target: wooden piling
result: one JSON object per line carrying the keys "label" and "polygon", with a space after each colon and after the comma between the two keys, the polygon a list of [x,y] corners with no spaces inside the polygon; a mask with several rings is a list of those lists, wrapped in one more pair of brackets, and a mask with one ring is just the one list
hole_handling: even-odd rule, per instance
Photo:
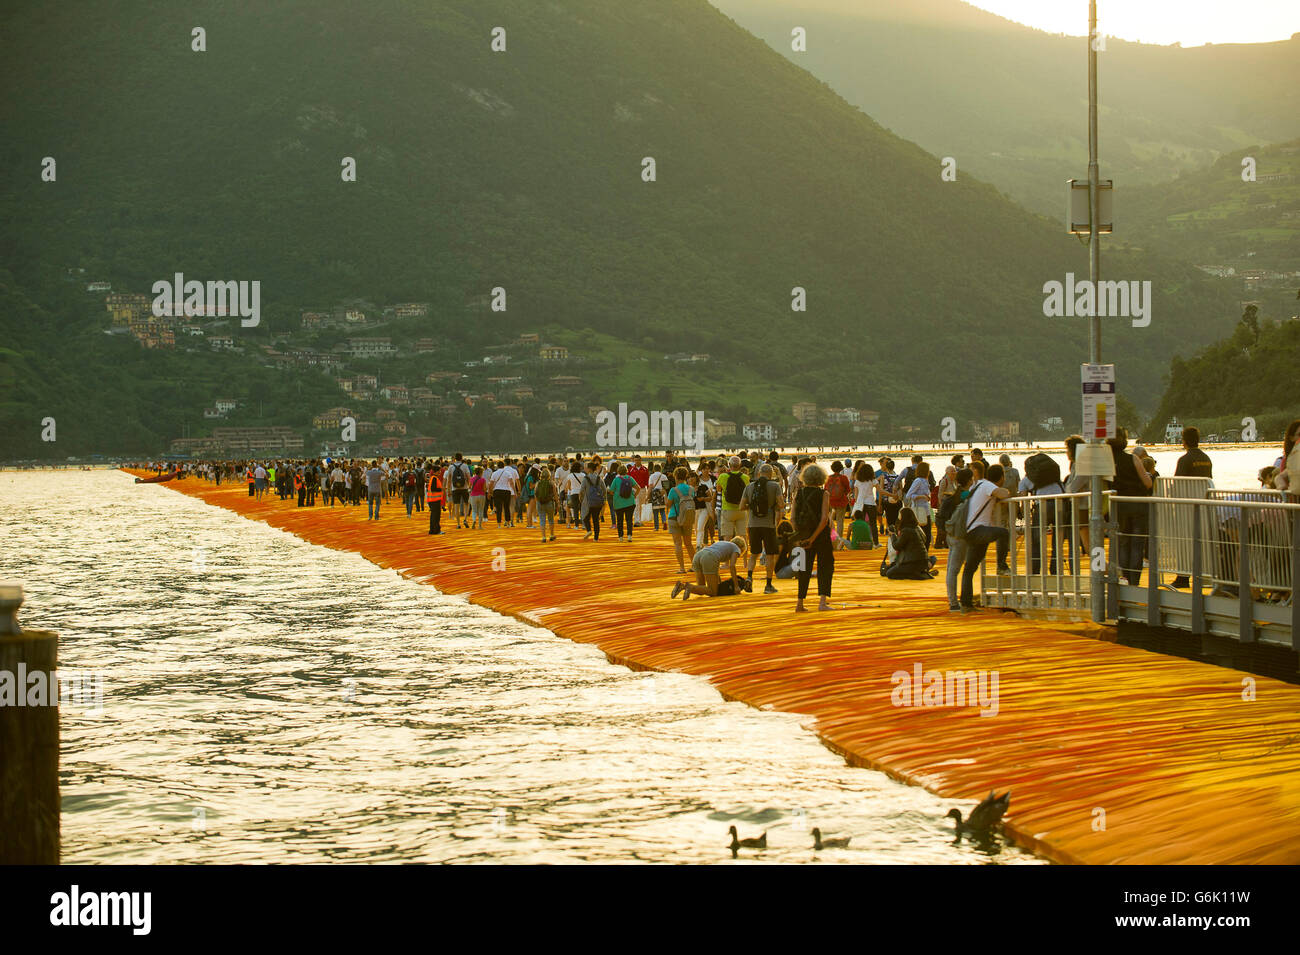
{"label": "wooden piling", "polygon": [[[59,731],[58,688],[56,683],[57,635],[51,632],[27,630],[16,634],[0,634],[0,679],[12,680],[14,699],[5,698],[0,708],[0,865],[58,865],[60,856]],[[46,682],[45,705],[26,705],[30,676],[39,673]],[[28,678],[19,683],[19,674]]]}

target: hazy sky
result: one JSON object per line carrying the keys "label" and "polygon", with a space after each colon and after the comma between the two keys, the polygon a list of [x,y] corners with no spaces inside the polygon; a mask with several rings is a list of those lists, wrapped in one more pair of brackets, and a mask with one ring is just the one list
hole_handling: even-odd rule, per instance
{"label": "hazy sky", "polygon": [[[1300,30],[1300,0],[1098,0],[1098,26],[1101,33],[1122,39],[1161,44],[1179,42],[1184,46],[1198,46],[1205,43],[1260,42],[1286,39]],[[1009,19],[1049,32],[1081,36],[1087,33],[1088,0],[966,0],[971,4]]]}

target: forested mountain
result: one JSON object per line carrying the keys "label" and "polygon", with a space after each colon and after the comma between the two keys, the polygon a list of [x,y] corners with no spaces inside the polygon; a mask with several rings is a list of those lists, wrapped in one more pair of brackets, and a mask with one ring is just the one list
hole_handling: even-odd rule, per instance
{"label": "forested mountain", "polygon": [[1241,430],[1244,416],[1255,419],[1259,440],[1280,439],[1288,422],[1300,416],[1300,407],[1297,403],[1297,369],[1300,365],[1300,319],[1269,320],[1248,309],[1231,334],[1187,359],[1177,358],[1172,363],[1168,387],[1156,412],[1147,425],[1146,436],[1150,441],[1162,438],[1166,421],[1174,417],[1202,428],[1203,432]]}
{"label": "forested mountain", "polygon": [[[1049,35],[956,0],[713,0],[715,5],[888,128],[940,156],[956,157],[960,168],[991,183],[1028,206],[1056,219],[1065,208],[1064,181],[1087,176],[1087,3],[1079,2],[1076,36]],[[1098,29],[1105,41],[1099,56],[1100,148],[1102,176],[1116,181],[1116,223],[1127,221],[1126,197],[1131,186],[1167,181],[1213,162],[1220,154],[1254,144],[1274,143],[1300,136],[1300,33],[1285,42],[1178,47],[1131,43],[1106,36],[1106,4],[1100,4]],[[792,49],[793,28],[806,30],[806,52]],[[1116,237],[1128,238],[1118,225]]]}
{"label": "forested mountain", "polygon": [[[289,0],[275,2],[11,2],[0,46],[5,65],[0,103],[0,457],[42,452],[37,423],[45,414],[60,418],[60,450],[146,451],[202,424],[201,408],[229,390],[266,423],[299,423],[341,395],[328,377],[275,371],[237,354],[166,355],[105,334],[104,300],[66,282],[67,268],[137,293],[178,271],[201,280],[260,280],[262,324],[229,332],[252,346],[297,325],[300,310],[356,299],[433,304],[417,331],[439,342],[426,370],[453,365],[458,353],[546,327],[600,361],[628,355],[627,372],[594,377],[606,405],[649,394],[666,403],[684,399],[631,366],[632,352],[708,352],[707,387],[691,399],[726,401],[756,418],[788,414],[791,393],[828,405],[864,407],[938,427],[940,418],[1016,418],[1077,408],[1077,363],[1087,355],[1086,320],[1043,317],[1043,283],[1088,272],[1085,247],[968,174],[942,182],[939,158],[891,133],[702,0],[557,0],[524,5],[506,0]],[[1149,328],[1108,318],[1105,338],[1129,397],[1150,406],[1173,353],[1219,338],[1240,313],[1231,287],[1157,254],[1106,250],[1105,277],[1152,281],[1155,307]],[[909,66],[904,86],[943,66],[939,51]],[[497,286],[509,293],[505,313],[478,307]],[[549,395],[540,388],[524,420],[543,420]],[[793,288],[806,289],[807,312],[791,312]],[[356,182],[341,179],[344,157],[356,158]],[[493,28],[505,28],[506,51],[492,50]],[[57,160],[57,179],[42,180],[44,158]],[[192,50],[194,28],[204,29],[205,51]],[[643,179],[645,157],[656,160],[655,181]]]}

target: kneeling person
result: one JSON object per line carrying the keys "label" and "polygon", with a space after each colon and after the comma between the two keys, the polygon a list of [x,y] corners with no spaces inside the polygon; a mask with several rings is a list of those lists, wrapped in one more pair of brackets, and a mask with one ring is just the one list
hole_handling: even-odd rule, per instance
{"label": "kneeling person", "polygon": [[736,536],[729,541],[722,540],[697,551],[691,563],[696,576],[696,583],[692,585],[678,580],[673,589],[671,597],[676,598],[680,593],[685,601],[693,594],[712,596],[719,596],[723,586],[721,575],[724,565],[730,576],[728,590],[733,593],[745,589],[737,574],[737,563],[749,549],[745,537]]}

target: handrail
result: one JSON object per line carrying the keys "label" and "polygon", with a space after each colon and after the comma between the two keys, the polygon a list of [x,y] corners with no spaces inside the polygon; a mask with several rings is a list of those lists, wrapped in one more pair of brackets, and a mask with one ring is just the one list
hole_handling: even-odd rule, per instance
{"label": "handrail", "polygon": [[[1112,495],[1110,499],[1116,502],[1127,503],[1191,504],[1204,507],[1227,508],[1250,507],[1264,509],[1276,509],[1300,511],[1300,503],[1289,503],[1278,501],[1262,501],[1238,500],[1223,498],[1171,498],[1156,496],[1126,496]],[[1247,490],[1240,493],[1252,493]]]}

